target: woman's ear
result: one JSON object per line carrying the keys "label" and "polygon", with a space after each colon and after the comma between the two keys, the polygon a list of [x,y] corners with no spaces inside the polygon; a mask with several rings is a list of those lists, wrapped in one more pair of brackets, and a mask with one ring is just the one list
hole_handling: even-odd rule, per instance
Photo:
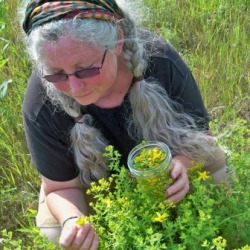
{"label": "woman's ear", "polygon": [[123,47],[124,43],[124,35],[123,31],[119,26],[118,31],[118,41],[115,47],[115,51],[116,55],[117,55],[119,56],[122,52]]}

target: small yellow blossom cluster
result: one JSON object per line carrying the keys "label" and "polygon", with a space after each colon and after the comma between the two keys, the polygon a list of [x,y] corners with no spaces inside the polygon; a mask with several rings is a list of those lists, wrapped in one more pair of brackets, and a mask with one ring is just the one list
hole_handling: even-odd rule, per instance
{"label": "small yellow blossom cluster", "polygon": [[224,249],[225,248],[227,244],[226,245],[226,240],[220,236],[214,239],[212,240],[214,241],[212,241],[215,246],[216,246],[218,250],[220,249]]}
{"label": "small yellow blossom cluster", "polygon": [[135,158],[133,163],[136,169],[139,170],[144,170],[156,168],[163,162],[166,157],[166,153],[163,152],[160,148],[156,147],[152,148],[146,148],[142,149],[141,153],[136,157]]}
{"label": "small yellow blossom cluster", "polygon": [[156,216],[152,218],[152,222],[156,222],[163,223],[161,222],[166,221],[169,216],[169,213],[166,212],[166,209],[169,209],[175,207],[175,204],[172,202],[168,200],[163,200],[165,201],[160,202],[157,207],[162,211],[160,212],[156,212]]}
{"label": "small yellow blossom cluster", "polygon": [[82,226],[88,223],[89,223],[88,218],[87,216],[81,216],[77,219],[76,223],[78,226]]}
{"label": "small yellow blossom cluster", "polygon": [[212,240],[212,245],[211,247],[211,242],[210,244],[207,240],[203,241],[202,245],[200,246],[207,248],[209,247],[209,249],[213,249],[222,250],[226,249],[227,243],[225,239],[223,237],[219,236],[218,237]]}

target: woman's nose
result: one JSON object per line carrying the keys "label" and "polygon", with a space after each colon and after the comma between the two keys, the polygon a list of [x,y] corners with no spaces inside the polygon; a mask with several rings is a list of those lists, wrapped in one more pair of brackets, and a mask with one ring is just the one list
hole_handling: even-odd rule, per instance
{"label": "woman's nose", "polygon": [[83,79],[80,79],[73,75],[70,75],[68,79],[70,87],[72,93],[76,93],[78,92],[84,87],[85,83]]}

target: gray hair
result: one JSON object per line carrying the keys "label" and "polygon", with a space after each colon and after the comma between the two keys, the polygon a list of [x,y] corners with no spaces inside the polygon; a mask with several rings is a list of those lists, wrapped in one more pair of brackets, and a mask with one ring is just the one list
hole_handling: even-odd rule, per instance
{"label": "gray hair", "polygon": [[[213,147],[211,147],[211,138],[203,132],[199,132],[192,117],[183,113],[175,112],[174,103],[168,96],[163,87],[158,84],[155,79],[150,80],[142,80],[132,85],[129,91],[129,98],[132,109],[132,113],[128,120],[128,129],[129,135],[138,141],[145,140],[156,140],[164,142],[169,146],[174,154],[180,153],[188,156],[195,160],[207,161],[213,153]],[[133,22],[127,15],[124,19],[115,24],[104,21],[91,19],[63,20],[48,23],[33,30],[30,34],[27,40],[27,48],[30,56],[35,66],[40,70],[44,61],[42,50],[45,44],[50,42],[55,43],[65,34],[78,41],[91,44],[93,46],[107,48],[111,51],[118,42],[118,31],[120,27],[124,34],[123,56],[125,59],[127,67],[135,77],[141,76],[145,70],[147,65],[147,59],[144,41],[138,38],[137,31]],[[76,163],[80,169],[82,182],[90,186],[91,181],[109,176],[108,170],[103,153],[107,142],[102,135],[100,131],[92,126],[92,117],[89,115],[85,115],[83,124],[76,123],[71,131],[71,139]],[[52,103],[73,117],[79,116],[81,112],[81,106],[72,98],[61,93],[52,84],[44,81],[44,85],[46,88],[48,96]]]}

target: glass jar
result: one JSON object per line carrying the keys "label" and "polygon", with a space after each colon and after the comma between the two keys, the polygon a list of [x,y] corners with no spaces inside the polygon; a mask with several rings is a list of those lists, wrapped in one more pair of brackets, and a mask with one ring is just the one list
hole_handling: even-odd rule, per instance
{"label": "glass jar", "polygon": [[152,198],[157,200],[161,200],[166,199],[166,194],[165,192],[167,188],[171,183],[170,173],[170,165],[172,158],[171,153],[169,147],[165,143],[153,141],[145,142],[138,145],[132,149],[128,156],[127,163],[132,176],[136,179],[138,184],[138,188],[144,192]]}

